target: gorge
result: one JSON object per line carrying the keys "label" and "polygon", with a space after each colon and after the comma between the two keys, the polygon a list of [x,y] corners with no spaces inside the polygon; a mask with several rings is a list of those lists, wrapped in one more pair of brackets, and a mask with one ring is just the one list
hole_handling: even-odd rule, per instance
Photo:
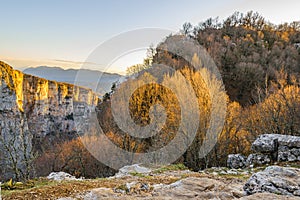
{"label": "gorge", "polygon": [[0,61],[0,97],[1,101],[0,108],[0,147],[5,151],[1,151],[1,175],[0,179],[6,179],[12,177],[16,179],[24,179],[29,178],[31,165],[36,152],[42,151],[44,147],[41,143],[50,144],[53,140],[66,139],[71,139],[76,137],[76,125],[74,122],[74,114],[83,118],[88,116],[99,100],[97,96],[89,89],[70,84],[51,81],[22,73],[22,72],[15,70],[10,66],[5,63]]}

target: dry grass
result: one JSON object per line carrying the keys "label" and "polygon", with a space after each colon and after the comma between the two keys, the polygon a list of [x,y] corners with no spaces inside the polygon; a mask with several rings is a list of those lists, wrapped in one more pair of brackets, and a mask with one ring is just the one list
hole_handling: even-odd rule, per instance
{"label": "dry grass", "polygon": [[118,179],[97,179],[77,181],[64,181],[60,182],[48,181],[44,179],[36,181],[36,185],[32,188],[20,190],[2,190],[2,196],[3,200],[48,200],[56,199],[62,197],[73,197],[77,195],[75,194],[83,193],[94,188],[106,187],[107,188],[115,188],[123,184],[133,181],[147,182],[149,184],[159,184],[157,183],[169,184],[175,182],[180,178],[170,177],[171,178],[161,177],[148,176],[146,177],[129,177]]}

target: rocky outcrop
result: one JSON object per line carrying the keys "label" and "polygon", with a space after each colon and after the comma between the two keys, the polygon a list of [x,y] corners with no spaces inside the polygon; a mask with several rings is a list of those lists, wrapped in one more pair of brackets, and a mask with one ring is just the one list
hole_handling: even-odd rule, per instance
{"label": "rocky outcrop", "polygon": [[[23,160],[30,159],[30,154],[33,149],[33,145],[35,149],[43,148],[38,144],[44,137],[48,137],[51,141],[51,135],[61,134],[70,137],[76,137],[76,129],[74,117],[86,119],[94,108],[98,101],[98,97],[89,89],[84,88],[64,83],[59,83],[54,81],[50,81],[30,75],[23,74],[22,72],[15,70],[10,66],[0,61],[0,147],[3,151],[0,160],[0,179],[4,179],[17,176],[15,172],[11,175],[12,168],[18,167],[20,169],[24,169],[29,162]],[[16,166],[12,166],[13,162]],[[34,146],[32,143],[34,140]],[[17,172],[22,174],[23,172]]]}
{"label": "rocky outcrop", "polygon": [[299,161],[300,161],[300,137],[296,136],[285,135],[275,134],[265,134],[259,136],[253,143],[251,149],[256,153],[248,155],[250,156],[245,160],[242,155],[238,154],[232,154],[228,156],[228,160],[227,165],[231,168],[241,168],[253,165],[262,165],[267,164],[273,162]]}
{"label": "rocky outcrop", "polygon": [[265,135],[260,135],[254,142],[251,147],[255,152],[266,153],[271,153],[277,151],[284,151],[288,149],[300,148],[300,137],[287,135],[273,134],[263,134]]}
{"label": "rocky outcrop", "polygon": [[252,150],[253,150],[260,153],[268,154],[273,161],[280,161],[278,162],[287,161],[300,161],[300,137],[294,136],[275,134],[265,134],[260,136],[259,136],[252,145]]}
{"label": "rocky outcrop", "polygon": [[277,194],[295,196],[300,196],[300,170],[295,168],[290,168],[275,166],[269,166],[263,171],[253,174],[247,182],[244,187],[244,191],[248,194],[260,193],[267,192]]}

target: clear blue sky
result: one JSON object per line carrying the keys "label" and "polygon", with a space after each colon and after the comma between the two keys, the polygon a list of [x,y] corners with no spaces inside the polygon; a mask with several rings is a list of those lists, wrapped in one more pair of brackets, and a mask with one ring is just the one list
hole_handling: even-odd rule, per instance
{"label": "clear blue sky", "polygon": [[[219,17],[223,19],[231,14],[235,11],[246,12],[250,10],[258,11],[267,19],[272,22],[277,23],[288,21],[300,21],[300,0],[294,0],[277,1],[267,0],[229,0],[217,1],[211,0],[207,1],[197,0],[126,0],[72,0],[59,0],[39,1],[28,0],[24,1],[9,0],[5,1],[1,1],[0,34],[0,59],[5,61],[17,68],[42,65],[53,65],[65,67],[79,67],[78,63],[72,62],[83,62],[92,51],[101,43],[117,34],[134,29],[148,27],[158,27],[178,31],[181,27],[183,23],[188,21],[195,24],[210,17]],[[133,56],[131,62],[129,57],[124,65],[133,64],[138,60]],[[72,61],[70,62],[62,62],[57,60]],[[118,65],[122,65],[121,61]]]}

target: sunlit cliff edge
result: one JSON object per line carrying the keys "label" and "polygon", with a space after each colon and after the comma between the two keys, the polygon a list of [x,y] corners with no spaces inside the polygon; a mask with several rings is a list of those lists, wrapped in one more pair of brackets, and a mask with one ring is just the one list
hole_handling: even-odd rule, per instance
{"label": "sunlit cliff edge", "polygon": [[[52,81],[25,74],[0,61],[0,134],[1,136],[0,147],[5,158],[2,162],[10,163],[15,160],[18,161],[16,165],[22,170],[25,164],[21,159],[26,159],[26,155],[29,155],[33,148],[36,150],[43,147],[42,142],[48,143],[52,140],[56,140],[58,134],[64,137],[75,138],[77,133],[75,119],[82,119],[86,119],[98,103],[98,96],[90,89],[77,86],[71,84]],[[1,179],[11,176],[11,169],[1,168],[0,173]],[[8,157],[11,150],[15,151],[15,157]],[[8,164],[3,166],[12,166]]]}

